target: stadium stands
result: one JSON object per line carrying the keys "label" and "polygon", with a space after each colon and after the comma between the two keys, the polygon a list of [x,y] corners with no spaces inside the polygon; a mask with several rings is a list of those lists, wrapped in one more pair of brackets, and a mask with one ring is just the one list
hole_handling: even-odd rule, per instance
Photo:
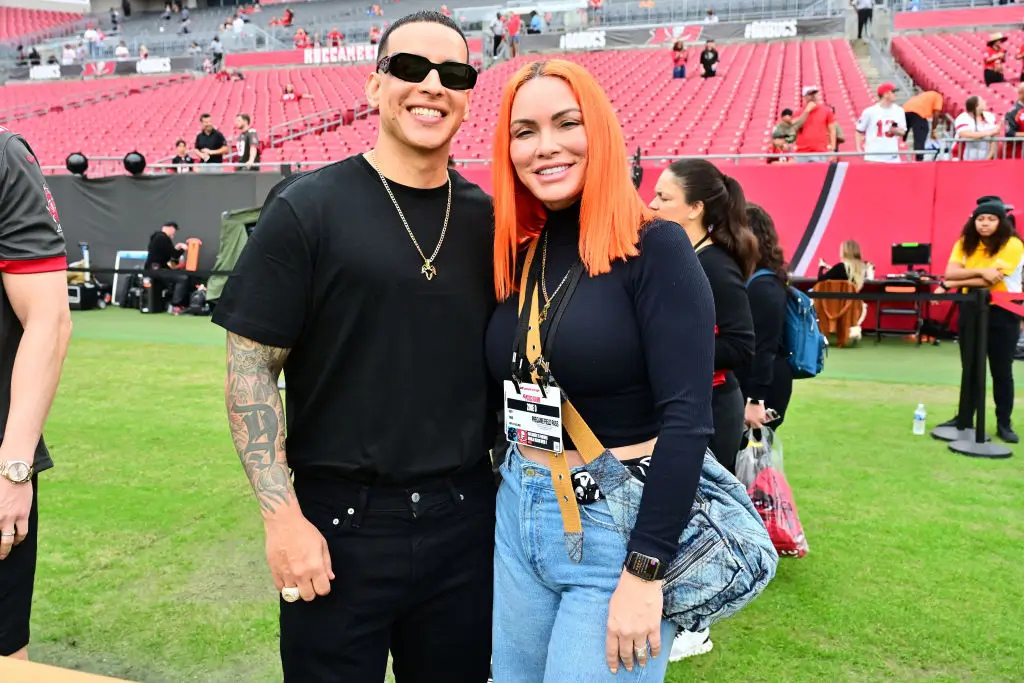
{"label": "stadium stands", "polygon": [[892,55],[921,88],[939,91],[943,95],[948,113],[955,116],[964,110],[964,102],[970,95],[982,95],[988,102],[990,110],[999,114],[1007,112],[1015,99],[1014,88],[1019,81],[1022,65],[1015,57],[1022,44],[1022,35],[1018,32],[1007,33],[1010,40],[1006,43],[1007,60],[1004,71],[1009,82],[986,87],[983,80],[983,54],[989,33],[977,32],[950,33],[895,36],[892,43]]}
{"label": "stadium stands", "polygon": [[[706,80],[698,77],[697,52],[691,52],[688,80],[673,80],[667,50],[616,51],[562,55],[584,65],[596,75],[612,99],[623,125],[630,150],[641,147],[645,155],[712,154],[765,154],[771,130],[782,108],[799,106],[802,85],[819,83],[848,140],[845,150],[852,150],[853,124],[862,109],[875,102],[848,42],[837,39],[744,44],[722,47],[719,77]],[[132,91],[129,95],[18,122],[18,128],[27,135],[44,163],[60,165],[71,150],[89,155],[119,157],[131,150],[141,151],[151,163],[171,156],[173,143],[178,137],[193,141],[200,113],[211,112],[215,125],[230,137],[236,113],[249,112],[264,141],[275,126],[276,140],[289,130],[280,125],[329,109],[352,109],[362,98],[368,65],[318,68],[299,68],[248,72],[244,81],[221,82],[210,77],[174,83],[166,76],[157,87],[142,91],[139,78],[111,80],[109,88]],[[335,126],[340,116],[337,110],[321,117],[311,116],[296,127],[295,137],[264,153],[264,161],[330,161],[366,150],[376,137],[377,118],[371,115],[349,125]],[[501,90],[512,71],[532,57],[523,57],[484,71],[474,92],[471,113],[455,141],[453,152],[458,159],[487,159]],[[46,99],[45,88],[62,88],[63,84],[12,88],[4,96],[18,92],[22,104]],[[314,98],[282,103],[281,94],[287,82]],[[323,134],[301,134],[311,127],[319,128]],[[20,103],[0,99],[0,108]]]}
{"label": "stadium stands", "polygon": [[[688,80],[672,80],[668,52],[644,50],[561,55],[584,65],[596,75],[612,99],[623,125],[630,151],[640,145],[645,155],[708,154],[763,154],[768,148],[771,130],[782,108],[799,106],[801,86],[814,83],[822,86],[826,102],[836,107],[836,116],[852,150],[853,124],[861,110],[875,102],[848,42],[837,40],[744,44],[722,48],[719,77],[707,80],[698,77],[697,54],[691,51]],[[471,113],[455,141],[453,153],[458,159],[488,158],[501,89],[509,74],[530,56],[485,71],[474,93]],[[311,160],[337,158],[367,149],[376,136],[376,120],[371,117],[320,136],[307,136],[286,144],[282,151],[283,158]]]}
{"label": "stadium stands", "polygon": [[82,14],[66,12],[35,10],[14,7],[0,6],[0,40],[13,40],[25,35],[42,32],[82,19]]}
{"label": "stadium stands", "polygon": [[[87,111],[80,107],[94,103],[144,93],[163,86],[191,80],[191,74],[176,74],[152,77],[128,78],[113,79],[109,81],[69,81],[57,83],[29,84],[0,88],[0,123],[23,118],[27,116],[37,117],[41,115],[75,108],[78,112]],[[33,121],[21,121],[16,125],[20,131],[44,131],[55,125],[52,119]]]}

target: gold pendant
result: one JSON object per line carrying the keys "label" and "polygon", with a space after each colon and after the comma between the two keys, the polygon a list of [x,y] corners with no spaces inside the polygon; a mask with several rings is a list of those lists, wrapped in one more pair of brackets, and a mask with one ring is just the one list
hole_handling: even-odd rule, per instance
{"label": "gold pendant", "polygon": [[421,272],[428,281],[432,280],[437,273],[436,269],[429,260],[424,262],[423,266],[421,268]]}
{"label": "gold pendant", "polygon": [[550,302],[544,306],[541,310],[539,316],[538,322],[543,323],[546,319],[550,305]]}

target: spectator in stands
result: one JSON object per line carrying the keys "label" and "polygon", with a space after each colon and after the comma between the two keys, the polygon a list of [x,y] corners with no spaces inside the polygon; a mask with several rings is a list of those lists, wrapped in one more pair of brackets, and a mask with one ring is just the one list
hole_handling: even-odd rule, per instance
{"label": "spectator in stands", "polygon": [[[960,289],[987,288],[994,293],[999,292],[1021,293],[1022,289],[1021,269],[1024,258],[1024,244],[1015,234],[1007,218],[1005,206],[1000,202],[992,201],[977,205],[964,227],[960,238],[953,248],[942,285],[947,290]],[[1011,419],[1014,401],[1013,359],[1020,332],[1020,317],[996,305],[990,305],[988,313],[987,350],[997,422],[997,436],[1007,443],[1018,443],[1019,438],[1013,429]],[[977,340],[975,330],[978,311],[973,301],[960,302],[958,323],[961,361],[964,369],[959,405],[966,409],[940,426],[954,426],[961,430],[975,427],[974,388],[979,379],[974,369]]]}
{"label": "spectator in stands", "polygon": [[143,60],[148,59],[149,53],[148,48],[144,45],[140,45],[139,52],[139,60]]}
{"label": "spectator in stands", "polygon": [[804,86],[802,91],[804,106],[803,113],[792,122],[798,131],[795,140],[796,152],[815,155],[797,157],[797,162],[826,162],[838,146],[838,137],[834,113],[830,106],[823,105],[820,89],[817,85]]}
{"label": "spectator in stands", "polygon": [[907,100],[903,105],[907,126],[907,132],[904,136],[905,140],[908,134],[913,133],[913,141],[914,149],[917,153],[915,157],[917,161],[923,161],[928,140],[937,138],[935,132],[936,124],[941,118],[944,106],[944,99],[938,91],[924,91]]}
{"label": "spectator in stands", "polygon": [[714,10],[709,7],[706,11],[704,22],[707,23],[718,23],[719,19]]}
{"label": "spectator in stands", "polygon": [[[452,140],[466,115],[477,72],[470,64],[466,38],[452,20],[436,12],[417,12],[395,21],[381,39],[382,64],[367,76],[366,99],[381,112],[375,148],[275,186],[214,312],[214,322],[229,330],[227,394],[232,435],[263,512],[268,562],[280,599],[280,651],[285,682],[372,681],[384,673],[390,648],[397,680],[475,683],[486,681],[491,645],[495,484],[487,450],[493,443],[483,338],[494,304],[492,205],[484,191],[445,167]],[[430,366],[440,353],[459,359],[448,389],[438,392],[431,382],[409,382],[410,376]],[[287,362],[288,422],[278,390],[278,376]],[[268,454],[259,443],[283,446]],[[424,337],[411,332],[422,327],[432,332]],[[381,285],[393,277],[401,286]]]}
{"label": "spectator in stands", "polygon": [[121,61],[125,60],[130,59],[130,53],[125,41],[121,40],[115,50],[114,55],[116,59]]}
{"label": "spectator in stands", "polygon": [[90,22],[83,34],[83,39],[86,44],[88,52],[90,58],[94,58],[100,56],[99,42],[100,42],[99,33]]}
{"label": "spectator in stands", "polygon": [[202,129],[197,135],[193,152],[200,158],[200,170],[218,170],[223,161],[223,156],[229,152],[227,140],[222,133],[213,126],[211,114],[203,113],[200,118]]}
{"label": "spectator in stands", "polygon": [[31,46],[28,56],[29,66],[39,66],[41,63],[41,58],[40,54],[35,46]]}
{"label": "spectator in stands", "polygon": [[304,99],[313,99],[313,95],[306,93],[297,93],[292,83],[287,83],[282,96],[282,102],[292,102]]}
{"label": "spectator in stands", "polygon": [[850,0],[850,4],[856,11],[858,23],[857,34],[857,39],[861,41],[873,18],[874,0]]}
{"label": "spectator in stands", "polygon": [[992,34],[986,44],[986,48],[984,56],[984,81],[986,85],[991,85],[995,83],[1000,83],[1005,81],[1004,73],[1004,66],[1006,57],[1005,46],[1008,38],[1001,33],[996,32]]}
{"label": "spectator in stands", "polygon": [[181,270],[180,259],[185,255],[187,248],[186,244],[180,242],[176,244],[173,241],[179,226],[172,220],[163,224],[160,230],[153,233],[150,238],[145,266],[146,273],[159,287],[172,289],[171,305],[173,314],[179,314],[188,304],[188,275]]}
{"label": "spectator in stands", "polygon": [[300,27],[296,31],[293,38],[293,44],[296,49],[305,49],[313,46],[312,41],[308,34],[304,29]]}
{"label": "spectator in stands", "polygon": [[170,2],[166,2],[161,17],[161,19],[165,21],[170,21],[172,17],[173,12],[172,7]]}
{"label": "spectator in stands", "polygon": [[904,110],[896,102],[896,86],[891,83],[881,83],[877,89],[878,102],[864,110],[856,123],[855,130],[856,151],[865,153],[864,161],[887,163],[901,163],[899,141],[908,133]]}
{"label": "spectator in stands", "polygon": [[376,25],[372,25],[369,32],[369,41],[371,45],[377,45],[381,38],[381,29]]}
{"label": "spectator in stands", "polygon": [[695,250],[709,281],[715,304],[715,373],[712,403],[715,431],[709,445],[717,459],[731,472],[735,473],[735,461],[743,431],[744,400],[733,372],[748,365],[753,355],[754,335],[744,281],[753,273],[758,254],[756,240],[746,223],[746,201],[742,188],[736,180],[724,174],[714,164],[702,159],[684,159],[672,163],[659,177],[651,206],[659,216],[682,226]]}
{"label": "spectator in stands", "polygon": [[719,61],[719,54],[715,46],[714,40],[707,40],[704,49],[701,53],[700,58],[700,62],[703,70],[702,77],[707,78],[715,76],[717,71],[717,65]]}
{"label": "spectator in stands", "polygon": [[72,44],[65,44],[62,49],[61,62],[62,65],[71,65],[75,63],[76,59],[76,55],[74,47]]}
{"label": "spectator in stands", "polygon": [[866,279],[870,279],[869,273],[870,265],[863,260],[859,244],[853,240],[846,240],[841,243],[840,250],[840,261],[831,267],[822,258],[819,262],[818,281],[834,280],[849,281],[859,293],[862,288]]}
{"label": "spectator in stands", "polygon": [[492,35],[492,42],[493,56],[498,57],[504,39],[505,27],[505,22],[502,13],[498,12],[495,19],[490,22],[490,31]]}
{"label": "spectator in stands", "polygon": [[531,10],[529,17],[529,21],[527,29],[527,34],[540,34],[543,30],[543,20],[539,13],[535,10]]}
{"label": "spectator in stands", "polygon": [[521,17],[518,13],[514,11],[510,14],[506,28],[506,33],[508,40],[508,44],[510,52],[510,57],[514,58],[519,55],[520,34],[522,27],[522,21]]}
{"label": "spectator in stands", "polygon": [[178,139],[175,144],[175,154],[170,163],[176,167],[172,172],[182,173],[190,172],[194,170],[193,166],[195,162],[194,158],[189,153],[185,139]]}
{"label": "spectator in stands", "polygon": [[223,62],[224,52],[224,48],[219,37],[215,35],[210,43],[209,47],[212,57],[212,63],[215,71],[219,71]]}
{"label": "spectator in stands", "polygon": [[588,17],[590,25],[600,25],[602,20],[603,10],[603,0],[588,0]]}
{"label": "spectator in stands", "polygon": [[781,138],[787,143],[792,144],[795,142],[797,131],[793,118],[793,112],[791,108],[786,108],[781,111],[780,119],[775,125],[771,134],[773,140]]}
{"label": "spectator in stands", "polygon": [[328,44],[332,47],[339,47],[344,44],[344,35],[339,31],[337,27],[333,27],[327,35]]}
{"label": "spectator in stands", "polygon": [[1005,157],[1018,159],[1024,157],[1024,82],[1017,85],[1017,100],[1005,116],[1005,137],[1022,139],[1020,142],[1007,142]]}
{"label": "spectator in stands", "polygon": [[1020,47],[1016,56],[1016,59],[1021,62],[1021,70],[1020,81],[1024,83],[1024,42],[1020,46]]}
{"label": "spectator in stands", "polygon": [[996,144],[990,139],[998,135],[999,127],[995,115],[987,110],[987,102],[981,97],[976,95],[967,98],[965,104],[966,110],[957,117],[954,122],[954,134],[957,140],[966,141],[957,143],[954,149],[954,156],[966,161],[975,160],[987,160],[995,158]]}
{"label": "spectator in stands", "polygon": [[[748,203],[747,213],[749,226],[758,242],[759,254],[756,269],[771,271],[772,275],[757,276],[746,287],[754,325],[755,339],[754,357],[748,368],[736,373],[746,400],[745,422],[748,427],[759,428],[765,425],[777,430],[783,422],[792,393],[793,377],[788,361],[789,353],[785,345],[784,334],[788,297],[787,285],[789,280],[784,256],[774,224],[769,214],[760,206]],[[767,409],[774,410],[779,416],[778,421],[768,421]]]}
{"label": "spectator in stands", "polygon": [[[607,502],[576,449],[586,444],[566,442],[562,458],[523,443],[508,447],[500,472],[495,549],[493,663],[495,681],[609,681],[662,683],[676,626],[662,617],[662,573],[679,550],[679,539],[690,513],[712,425],[711,390],[714,362],[714,308],[711,290],[690,242],[677,225],[652,216],[631,185],[623,135],[609,100],[594,77],[578,65],[561,59],[523,65],[505,87],[494,142],[495,228],[494,268],[499,302],[487,332],[487,363],[496,382],[511,380],[518,312],[514,286],[522,248],[530,241],[536,248],[534,271],[545,286],[532,286],[534,313],[547,302],[564,307],[550,314],[560,323],[551,370],[594,434],[622,466],[613,476],[632,477],[643,486],[635,527],[619,532]],[[559,298],[561,280],[579,274],[572,297]],[[596,328],[616,332],[595,336]],[[567,535],[582,532],[579,543]]]}
{"label": "spectator in stands", "polygon": [[236,170],[243,171],[253,171],[258,170],[258,164],[261,158],[261,152],[259,138],[256,130],[252,127],[250,114],[242,113],[235,118],[235,127],[237,132],[236,145],[237,162],[243,165]]}
{"label": "spectator in stands", "polygon": [[768,164],[777,163],[792,163],[795,158],[789,155],[792,150],[792,144],[787,141],[786,134],[782,131],[777,129],[773,131],[769,151],[769,155],[766,160]]}
{"label": "spectator in stands", "polygon": [[674,43],[672,50],[673,79],[685,79],[686,73],[686,59],[687,57],[684,40],[679,40]]}

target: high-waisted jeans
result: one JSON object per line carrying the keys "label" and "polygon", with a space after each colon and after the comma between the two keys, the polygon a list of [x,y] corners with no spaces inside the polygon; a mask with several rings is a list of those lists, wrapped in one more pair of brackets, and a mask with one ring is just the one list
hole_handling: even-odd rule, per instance
{"label": "high-waisted jeans", "polygon": [[548,468],[526,459],[514,447],[509,449],[500,469],[502,480],[498,493],[495,556],[492,672],[496,683],[659,683],[664,680],[671,644],[678,628],[663,618],[661,626],[662,653],[656,658],[649,658],[646,667],[635,666],[629,673],[620,664],[618,674],[612,675],[606,663],[605,650],[609,602],[620,578],[627,549],[604,500],[580,507],[584,544],[582,563],[573,563],[567,554],[562,519]]}

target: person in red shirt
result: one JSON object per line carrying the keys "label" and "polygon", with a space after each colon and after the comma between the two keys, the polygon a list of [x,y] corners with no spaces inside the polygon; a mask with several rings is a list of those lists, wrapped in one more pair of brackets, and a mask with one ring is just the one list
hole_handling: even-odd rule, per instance
{"label": "person in red shirt", "polygon": [[1024,43],[1022,43],[1016,57],[1017,60],[1022,62],[1021,67],[1021,76],[1020,78],[1021,82],[1024,82]]}
{"label": "person in red shirt", "polygon": [[369,32],[369,40],[370,44],[376,45],[379,41],[381,36],[381,31],[379,27],[373,24]]}
{"label": "person in red shirt", "polygon": [[1003,70],[1006,57],[1005,46],[1008,38],[1000,33],[993,33],[987,43],[984,58],[984,79],[986,86],[1005,81]]}
{"label": "person in red shirt", "polygon": [[286,86],[281,98],[282,102],[289,102],[298,101],[304,99],[313,99],[313,95],[309,94],[297,93],[293,85],[289,83]]}
{"label": "person in red shirt", "polygon": [[687,56],[684,41],[680,40],[674,43],[672,51],[673,75],[673,79],[685,79],[686,75],[686,60]]}
{"label": "person in red shirt", "polygon": [[1008,138],[1014,138],[1020,142],[1007,142],[1005,146],[1005,157],[1019,159],[1024,157],[1024,82],[1017,85],[1017,100],[1012,108],[1005,114],[1005,128],[1004,135]]}
{"label": "person in red shirt", "polygon": [[511,57],[518,57],[518,49],[520,38],[521,22],[521,18],[519,14],[513,13],[508,20],[506,27],[506,31],[511,51]]}
{"label": "person in red shirt", "polygon": [[796,158],[797,162],[826,162],[836,148],[837,136],[835,116],[831,108],[824,105],[819,87],[815,85],[803,87],[804,112],[793,122],[798,131],[795,142],[795,153],[812,154],[816,156],[801,156]]}
{"label": "person in red shirt", "polygon": [[304,29],[300,28],[296,31],[293,41],[296,49],[304,49],[308,47],[312,47],[312,43],[308,35]]}
{"label": "person in red shirt", "polygon": [[326,38],[328,43],[333,47],[339,47],[344,41],[344,35],[335,27],[327,34]]}

